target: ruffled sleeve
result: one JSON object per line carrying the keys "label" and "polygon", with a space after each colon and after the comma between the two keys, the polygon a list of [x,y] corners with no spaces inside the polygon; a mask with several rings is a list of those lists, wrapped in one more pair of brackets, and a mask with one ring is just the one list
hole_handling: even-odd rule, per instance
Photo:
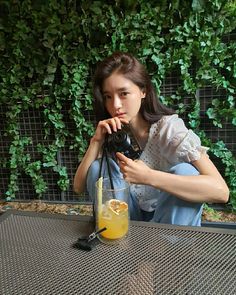
{"label": "ruffled sleeve", "polygon": [[159,131],[159,136],[160,151],[163,158],[164,156],[169,163],[191,162],[199,159],[202,153],[206,153],[208,148],[201,146],[201,142],[199,137],[191,130],[187,129],[182,119],[179,118],[178,115],[174,115],[170,116],[166,116],[165,119],[160,122]]}

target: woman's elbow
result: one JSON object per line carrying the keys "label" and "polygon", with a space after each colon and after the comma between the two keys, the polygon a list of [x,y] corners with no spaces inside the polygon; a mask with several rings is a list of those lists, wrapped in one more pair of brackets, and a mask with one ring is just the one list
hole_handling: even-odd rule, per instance
{"label": "woman's elbow", "polygon": [[76,194],[80,194],[84,192],[84,188],[76,182],[74,182],[73,186],[73,190]]}
{"label": "woman's elbow", "polygon": [[78,194],[82,193],[81,189],[78,187],[74,185],[73,187],[73,191],[77,194]]}
{"label": "woman's elbow", "polygon": [[227,203],[229,199],[230,192],[228,187],[225,183],[225,185],[223,185],[218,188],[219,194],[218,193],[218,198],[217,202],[220,203]]}

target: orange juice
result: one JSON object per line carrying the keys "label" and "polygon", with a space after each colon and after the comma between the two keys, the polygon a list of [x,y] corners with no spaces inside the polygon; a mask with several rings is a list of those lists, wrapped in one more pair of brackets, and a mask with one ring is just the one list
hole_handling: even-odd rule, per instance
{"label": "orange juice", "polygon": [[108,201],[103,205],[101,210],[98,215],[98,225],[99,229],[106,227],[106,230],[101,233],[100,235],[105,238],[110,239],[118,239],[122,238],[127,234],[129,225],[128,210],[128,206],[126,202],[121,201],[114,199],[112,199]]}

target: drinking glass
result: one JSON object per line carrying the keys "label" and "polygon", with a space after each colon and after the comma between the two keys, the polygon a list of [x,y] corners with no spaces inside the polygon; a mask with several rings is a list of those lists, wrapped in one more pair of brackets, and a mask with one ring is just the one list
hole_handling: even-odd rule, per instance
{"label": "drinking glass", "polygon": [[95,204],[96,220],[96,230],[98,231],[105,228],[105,230],[101,231],[98,235],[99,240],[107,244],[114,244],[128,236],[129,229],[129,208],[128,203],[130,191],[129,190],[129,184],[122,178],[112,178],[112,185],[110,179],[111,178],[101,178],[96,182],[96,200]]}

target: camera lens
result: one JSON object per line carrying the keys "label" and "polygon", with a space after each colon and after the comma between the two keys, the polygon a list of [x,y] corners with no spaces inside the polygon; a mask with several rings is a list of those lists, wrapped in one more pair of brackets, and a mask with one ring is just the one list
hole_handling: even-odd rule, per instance
{"label": "camera lens", "polygon": [[120,151],[120,152],[124,151],[128,148],[130,147],[131,141],[129,137],[124,131],[120,130],[118,131],[113,133],[108,136],[108,141],[109,149],[113,151]]}
{"label": "camera lens", "polygon": [[140,157],[141,151],[138,144],[136,142],[134,137],[132,137],[132,133],[128,131],[125,124],[122,129],[112,133],[113,134],[107,134],[107,140],[106,142],[107,148],[110,153],[119,152],[123,153],[126,157],[133,159],[136,159]]}
{"label": "camera lens", "polygon": [[116,132],[118,133],[113,133],[113,141],[117,143],[123,143],[121,142],[126,141],[127,137],[127,136],[128,135],[123,132]]}

